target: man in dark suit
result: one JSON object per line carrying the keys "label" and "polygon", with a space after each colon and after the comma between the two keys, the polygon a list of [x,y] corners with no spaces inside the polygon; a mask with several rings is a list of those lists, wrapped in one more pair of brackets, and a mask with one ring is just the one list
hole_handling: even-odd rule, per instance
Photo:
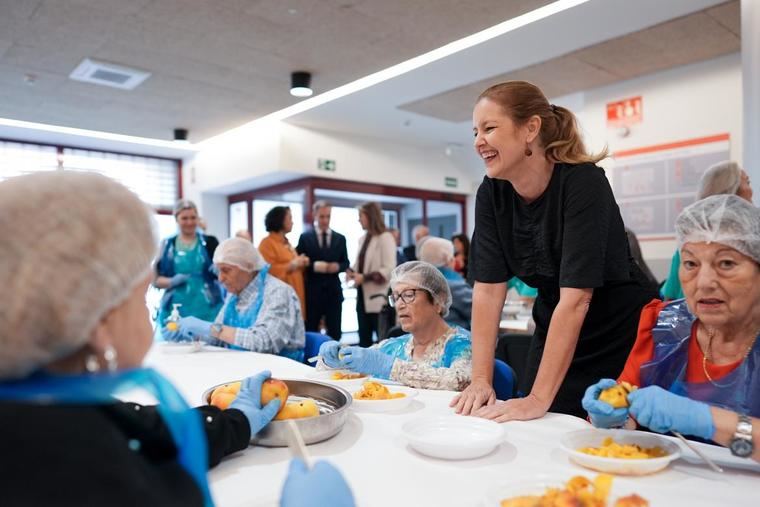
{"label": "man in dark suit", "polygon": [[324,317],[328,335],[336,340],[341,340],[341,323],[343,295],[338,273],[345,271],[349,264],[345,237],[330,229],[331,205],[325,201],[317,201],[313,206],[314,228],[301,234],[296,249],[298,253],[306,255],[311,261],[306,272],[306,315],[305,330],[319,332],[319,321]]}

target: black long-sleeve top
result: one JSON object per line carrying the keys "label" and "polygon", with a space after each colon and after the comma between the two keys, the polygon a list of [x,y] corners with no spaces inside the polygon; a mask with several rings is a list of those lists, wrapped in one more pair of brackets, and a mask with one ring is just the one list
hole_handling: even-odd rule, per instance
{"label": "black long-sleeve top", "polygon": [[[39,405],[3,402],[0,406],[0,502],[4,507],[31,506],[203,506],[203,497],[198,486],[177,460],[177,450],[168,429],[155,407],[124,403],[95,406],[57,405]],[[223,411],[211,406],[199,407],[207,437],[209,467],[217,465],[224,456],[246,448],[250,440],[250,426],[243,413],[234,409]]]}

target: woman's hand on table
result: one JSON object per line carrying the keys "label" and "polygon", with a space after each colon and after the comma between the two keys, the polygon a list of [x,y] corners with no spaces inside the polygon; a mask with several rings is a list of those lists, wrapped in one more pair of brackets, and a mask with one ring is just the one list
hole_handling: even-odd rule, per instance
{"label": "woman's hand on table", "polygon": [[521,398],[516,398],[496,403],[492,405],[483,407],[473,412],[474,416],[492,420],[499,422],[505,422],[513,420],[531,420],[543,417],[548,412],[549,404],[540,400],[531,393],[527,397]]}
{"label": "woman's hand on table", "polygon": [[290,464],[288,475],[283,486],[279,507],[354,507],[355,505],[351,489],[337,468],[325,461],[317,461],[310,470],[301,459],[293,459]]}
{"label": "woman's hand on table", "polygon": [[493,405],[496,401],[495,391],[489,382],[482,380],[473,380],[469,386],[458,395],[453,398],[450,407],[455,407],[456,414],[470,415],[482,407]]}
{"label": "woman's hand on table", "polygon": [[629,416],[627,408],[615,408],[610,404],[598,399],[602,391],[615,386],[618,383],[612,379],[603,379],[598,382],[588,387],[582,400],[582,405],[589,415],[591,422],[595,427],[602,428],[614,428],[623,427],[626,423]]}
{"label": "woman's hand on table", "polygon": [[281,404],[279,399],[275,398],[262,408],[261,403],[261,391],[263,382],[271,377],[271,371],[263,371],[253,376],[247,378],[242,381],[240,390],[236,398],[229,406],[230,409],[238,409],[245,415],[248,420],[252,437],[264,428],[276,415],[280,408]]}

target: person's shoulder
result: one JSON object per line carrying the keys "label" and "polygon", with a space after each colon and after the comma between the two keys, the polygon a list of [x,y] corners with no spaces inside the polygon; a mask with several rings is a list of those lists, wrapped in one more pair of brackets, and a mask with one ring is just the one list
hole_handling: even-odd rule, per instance
{"label": "person's shoulder", "polygon": [[330,229],[332,232],[332,236],[336,238],[339,238],[345,241],[345,239],[346,239],[344,235],[332,229]]}
{"label": "person's shoulder", "polygon": [[585,163],[572,164],[566,163],[558,163],[554,170],[560,170],[560,178],[568,184],[583,184],[590,185],[602,183],[609,185],[605,170],[590,161]]}
{"label": "person's shoulder", "polygon": [[471,344],[471,332],[459,326],[455,326],[455,331],[453,335],[449,338],[448,344],[456,345],[461,344]]}

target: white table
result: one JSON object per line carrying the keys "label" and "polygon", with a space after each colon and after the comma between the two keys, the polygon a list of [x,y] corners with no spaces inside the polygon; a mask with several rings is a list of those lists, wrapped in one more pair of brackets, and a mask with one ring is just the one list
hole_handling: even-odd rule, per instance
{"label": "white table", "polygon": [[[454,393],[437,391],[421,391],[411,406],[399,413],[374,414],[352,413],[341,433],[330,440],[308,447],[313,457],[327,459],[340,469],[352,487],[358,505],[362,507],[415,506],[479,506],[486,491],[502,483],[518,480],[530,481],[540,473],[565,480],[578,473],[592,478],[596,473],[573,465],[559,448],[558,441],[563,432],[590,427],[586,421],[568,415],[550,414],[538,421],[505,423],[505,440],[497,450],[482,458],[463,461],[446,461],[424,457],[410,449],[401,434],[401,424],[423,415],[452,413],[447,406]],[[709,471],[705,467],[678,460],[667,470],[651,476],[635,478],[616,477],[613,489],[634,490],[655,506],[760,506],[760,474],[733,469],[722,475]],[[193,406],[201,403],[201,393],[210,386],[247,376],[264,369],[270,369],[275,378],[303,378],[312,368],[278,356],[209,348],[194,354],[165,354],[156,345],[145,362],[172,380]],[[245,451],[228,457],[210,473],[210,484],[215,501],[220,507],[276,505],[290,458],[288,448],[250,447]]]}

